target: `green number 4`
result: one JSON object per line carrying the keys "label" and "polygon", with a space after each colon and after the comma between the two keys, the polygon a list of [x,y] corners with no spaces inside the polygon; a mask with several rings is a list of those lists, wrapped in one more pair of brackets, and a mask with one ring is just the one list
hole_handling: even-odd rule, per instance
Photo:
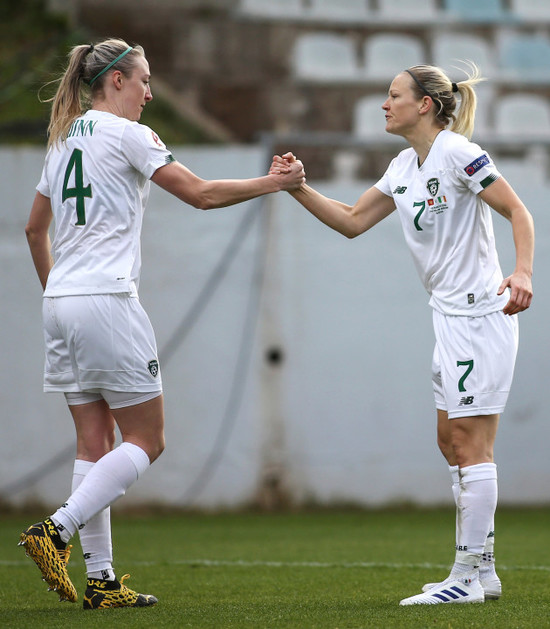
{"label": "green number 4", "polygon": [[457,361],[457,367],[464,366],[468,367],[458,382],[458,390],[461,392],[465,392],[466,390],[464,383],[466,379],[469,375],[473,369],[474,365],[474,360],[461,361]]}
{"label": "green number 4", "polygon": [[[65,173],[63,186],[62,197],[63,202],[69,198],[76,198],[76,204],[77,220],[76,225],[86,225],[85,206],[85,197],[92,198],[92,192],[91,183],[84,187],[83,178],[82,151],[78,149],[74,149],[69,160]],[[74,169],[74,187],[70,188],[68,186],[69,179]]]}

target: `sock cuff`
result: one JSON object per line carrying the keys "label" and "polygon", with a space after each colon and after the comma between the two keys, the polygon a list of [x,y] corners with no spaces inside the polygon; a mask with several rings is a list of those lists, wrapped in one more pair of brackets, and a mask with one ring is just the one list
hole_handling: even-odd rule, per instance
{"label": "sock cuff", "polygon": [[472,569],[479,567],[481,559],[481,554],[473,553],[466,551],[456,551],[455,559],[455,563],[471,566]]}
{"label": "sock cuff", "polygon": [[143,449],[136,445],[129,442],[123,442],[119,447],[121,451],[125,452],[125,453],[135,466],[138,479],[144,471],[150,466],[150,462],[149,457]]}
{"label": "sock cuff", "polygon": [[482,463],[466,467],[460,469],[460,477],[462,482],[470,482],[486,480],[497,480],[497,467],[495,463]]}
{"label": "sock cuff", "polygon": [[458,464],[453,466],[449,466],[449,471],[451,475],[453,485],[454,484],[458,484],[460,480],[459,468]]}
{"label": "sock cuff", "polygon": [[80,459],[76,459],[74,463],[73,472],[74,474],[78,474],[84,476],[88,473],[95,464],[94,462],[84,460]]}

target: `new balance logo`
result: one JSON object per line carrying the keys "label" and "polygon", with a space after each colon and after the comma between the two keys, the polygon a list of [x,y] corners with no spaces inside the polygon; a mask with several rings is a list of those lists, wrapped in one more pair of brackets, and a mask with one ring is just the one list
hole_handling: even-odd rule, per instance
{"label": "new balance logo", "polygon": [[471,405],[474,401],[474,396],[466,396],[468,397],[463,397],[460,399],[459,406],[466,405]]}
{"label": "new balance logo", "polygon": [[397,186],[393,192],[393,194],[404,194],[407,189],[407,186]]}

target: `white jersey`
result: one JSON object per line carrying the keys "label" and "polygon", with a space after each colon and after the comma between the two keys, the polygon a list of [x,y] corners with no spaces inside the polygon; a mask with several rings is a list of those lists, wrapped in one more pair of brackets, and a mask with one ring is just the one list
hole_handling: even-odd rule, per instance
{"label": "white jersey", "polygon": [[37,191],[50,198],[55,224],[55,233],[52,245],[54,264],[49,275],[44,295],[48,297],[72,295],[123,293],[137,295],[141,263],[140,241],[143,213],[149,194],[150,178],[158,168],[174,160],[171,154],[153,131],[146,126],[106,112],[90,110],[71,125],[66,141],[49,149]]}
{"label": "white jersey", "polygon": [[444,129],[437,136],[424,163],[419,168],[417,155],[412,148],[404,150],[392,161],[383,177],[375,185],[380,191],[394,199],[401,221],[405,237],[421,279],[430,297],[430,305],[441,313],[451,315],[481,316],[502,309],[508,300],[506,293],[498,297],[497,292],[503,278],[496,249],[490,208],[477,194],[500,177],[488,153],[462,136]]}

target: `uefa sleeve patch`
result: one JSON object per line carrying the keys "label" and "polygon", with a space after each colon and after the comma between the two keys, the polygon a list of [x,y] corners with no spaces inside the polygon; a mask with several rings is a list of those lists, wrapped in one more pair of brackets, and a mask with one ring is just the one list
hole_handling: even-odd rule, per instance
{"label": "uefa sleeve patch", "polygon": [[479,170],[483,167],[489,164],[489,159],[487,154],[484,154],[478,158],[477,158],[464,168],[464,170],[468,176],[472,176]]}
{"label": "uefa sleeve patch", "polygon": [[166,146],[155,132],[151,130],[151,138],[153,142],[156,146],[161,148],[165,150]]}

